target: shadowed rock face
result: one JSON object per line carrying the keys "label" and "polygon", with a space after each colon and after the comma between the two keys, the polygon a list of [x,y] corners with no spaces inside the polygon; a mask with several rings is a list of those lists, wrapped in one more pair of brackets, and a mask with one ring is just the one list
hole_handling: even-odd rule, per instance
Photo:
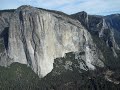
{"label": "shadowed rock face", "polygon": [[[22,64],[25,64],[31,67],[34,72],[40,76],[38,77],[43,77],[45,76],[52,71],[53,67],[54,59],[61,57],[65,57],[65,54],[71,52],[75,52],[75,56],[79,61],[79,57],[82,61],[81,60],[77,65],[77,69],[81,70],[81,69],[86,71],[91,70],[96,70],[97,67],[108,67],[113,68],[114,65],[117,68],[120,64],[119,60],[120,56],[119,49],[119,37],[120,39],[118,25],[111,22],[117,22],[119,25],[119,20],[116,18],[119,18],[119,15],[115,16],[96,16],[88,15],[87,13],[83,12],[79,13],[69,16],[62,13],[62,14],[52,11],[42,9],[38,9],[30,6],[21,6],[13,12],[10,12],[8,15],[5,26],[3,28],[2,26],[3,22],[2,21],[0,22],[1,32],[1,43],[2,41],[3,46],[3,50],[0,54],[0,65],[5,66],[7,66],[11,64],[11,63],[18,62]],[[72,68],[68,66],[70,66],[72,62],[71,61],[67,61],[64,67],[64,69],[66,69],[70,70]],[[83,55],[79,54],[77,54],[81,52],[85,52],[84,53]],[[0,17],[0,18],[4,19],[3,16],[5,17],[4,15]]]}
{"label": "shadowed rock face", "polygon": [[[106,61],[109,60],[107,63],[110,62],[110,63],[114,60],[115,60],[114,64],[116,64],[116,65],[112,65],[115,66],[116,66],[117,65],[117,67],[118,69],[119,65],[118,66],[117,63],[120,63],[119,58],[120,60],[120,53],[119,55],[120,51],[120,28],[119,30],[120,26],[120,16],[119,14],[115,14],[106,16],[90,15],[89,15],[85,12],[81,12],[71,15],[72,18],[79,20],[84,27],[89,31],[96,42],[97,47],[102,51],[104,58],[105,56]],[[105,47],[106,45],[106,49],[110,50],[109,51],[109,53],[107,53],[108,51],[107,51],[101,47]],[[110,56],[110,52],[112,56],[111,57],[112,58],[107,58],[110,57]],[[101,41],[101,43],[98,42]],[[103,41],[104,45],[102,43]],[[111,66],[110,64],[109,66]]]}
{"label": "shadowed rock face", "polygon": [[9,25],[11,17],[12,16],[14,11],[10,10],[12,11],[8,10],[9,11],[6,10],[2,10],[4,11],[0,11],[0,32],[1,34],[3,30],[7,27],[9,27]]}
{"label": "shadowed rock face", "polygon": [[[6,52],[8,48],[8,37],[10,22],[12,14],[13,16],[14,10],[3,10],[1,11],[0,12],[0,65],[2,66],[6,66],[9,64],[7,63],[9,60],[7,56],[7,53]],[[7,65],[4,64],[5,62],[6,64]]]}
{"label": "shadowed rock face", "polygon": [[94,33],[98,35],[98,37],[102,38],[107,44],[109,47],[113,47],[114,49],[118,49],[119,51],[120,43],[118,41],[120,37],[120,28],[119,30],[120,25],[119,27],[120,21],[120,15],[118,14],[106,16],[90,15],[89,16],[86,12],[82,11],[84,12],[81,12],[71,15],[72,18],[79,20],[84,27],[88,29],[90,33]]}

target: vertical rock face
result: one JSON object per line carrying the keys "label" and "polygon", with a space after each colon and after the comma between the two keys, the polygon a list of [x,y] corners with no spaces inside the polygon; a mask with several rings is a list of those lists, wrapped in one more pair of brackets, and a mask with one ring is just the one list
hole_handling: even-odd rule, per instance
{"label": "vertical rock face", "polygon": [[120,47],[120,41],[119,43],[120,37],[120,28],[119,30],[120,26],[119,27],[120,23],[120,15],[118,14],[110,15],[106,16],[90,15],[89,15],[85,12],[81,12],[71,15],[72,18],[79,20],[84,27],[88,29],[88,31],[92,34],[93,38],[94,36],[98,36],[96,37],[100,39],[105,43],[106,43],[106,46],[110,49],[112,50],[112,55],[113,55],[116,60],[116,58],[119,59],[120,57],[119,53]]}
{"label": "vertical rock face", "polygon": [[20,63],[29,65],[40,77],[42,77],[49,73],[53,68],[54,59],[60,57],[64,57],[65,53],[72,52],[77,52],[81,51],[85,52],[84,59],[84,60],[89,68],[90,69],[95,69],[94,65],[100,66],[103,67],[104,65],[100,59],[100,58],[104,59],[101,53],[98,57],[98,54],[99,50],[96,50],[96,46],[93,42],[92,38],[89,32],[76,20],[71,19],[71,18],[60,15],[42,10],[37,9],[30,6],[24,6],[20,7],[15,11],[13,16],[10,22],[9,32],[8,47],[7,53],[9,60],[10,61],[4,62],[4,65],[10,64],[14,62],[18,62]]}
{"label": "vertical rock face", "polygon": [[119,14],[104,16],[93,15],[89,15],[85,12],[80,12],[72,15],[71,16],[71,17],[76,19],[80,21],[84,27],[85,26],[89,31],[90,32],[95,32],[97,34],[98,32],[99,37],[104,39],[108,44],[110,47],[114,47],[115,49],[119,49],[119,45],[120,45],[119,41],[118,41],[120,37],[119,32],[120,34],[119,30],[120,31],[119,29],[120,19],[119,20],[120,16]]}
{"label": "vertical rock face", "polygon": [[[10,21],[11,17],[13,14],[13,10],[8,11],[10,10],[6,11],[8,10],[4,10],[0,11],[0,41],[2,45],[2,41],[4,45],[3,48],[4,46],[6,50],[8,46],[8,44],[7,46],[8,40],[8,33]],[[0,51],[0,53],[1,53],[1,52]]]}
{"label": "vertical rock face", "polygon": [[[11,63],[18,62],[24,64],[26,64],[31,67],[34,71],[36,73],[40,76],[38,77],[43,77],[47,75],[53,68],[53,64],[55,59],[61,57],[65,57],[66,53],[73,52],[75,52],[75,59],[72,60],[78,60],[77,65],[74,61],[74,63],[71,61],[66,61],[65,66],[66,69],[71,70],[70,67],[75,66],[80,69],[87,70],[95,70],[97,65],[97,67],[99,67],[110,66],[108,67],[114,66],[118,67],[119,65],[119,57],[120,59],[119,50],[120,45],[119,42],[120,37],[119,34],[119,30],[120,31],[117,24],[114,25],[112,22],[120,22],[116,19],[119,18],[119,15],[115,16],[105,16],[107,17],[99,16],[95,16],[89,15],[85,12],[78,13],[70,16],[64,14],[59,12],[50,11],[42,9],[38,9],[30,6],[21,6],[16,10],[7,14],[8,12],[4,14],[4,13],[1,14],[0,19],[0,44],[2,48],[0,52],[0,65],[3,66],[7,66],[11,64]],[[85,54],[79,54],[77,53],[82,53],[81,52]]]}
{"label": "vertical rock face", "polygon": [[11,17],[13,14],[14,10],[3,10],[1,11],[0,12],[0,65],[2,66],[6,66],[8,61],[8,59],[6,53],[6,52],[8,48],[8,38],[9,26]]}
{"label": "vertical rock face", "polygon": [[8,27],[9,27],[10,19],[14,11],[14,10],[9,11],[5,10],[7,11],[0,11],[0,35],[4,29]]}
{"label": "vertical rock face", "polygon": [[[119,76],[120,68],[120,15],[118,14],[106,16],[89,15],[85,12],[81,12],[73,15],[67,15],[61,12],[42,9],[38,9],[30,6],[22,6],[15,10],[8,10],[0,11],[0,66],[7,66],[12,65],[6,69],[1,67],[0,68],[2,70],[0,75],[3,86],[1,87],[11,88],[11,89],[15,87],[19,88],[18,85],[23,88],[34,88],[42,90],[44,89],[56,89],[54,90],[61,89],[80,89],[84,90],[89,88],[90,89],[100,90],[109,89],[109,88],[115,90],[120,88],[120,74]],[[28,76],[27,74],[31,69],[24,67],[27,65],[32,68],[35,73],[39,75],[40,78],[43,77],[40,81],[31,72]],[[31,81],[34,81],[32,86],[30,85]],[[13,80],[12,85],[10,82]],[[24,63],[26,65],[20,65]]]}

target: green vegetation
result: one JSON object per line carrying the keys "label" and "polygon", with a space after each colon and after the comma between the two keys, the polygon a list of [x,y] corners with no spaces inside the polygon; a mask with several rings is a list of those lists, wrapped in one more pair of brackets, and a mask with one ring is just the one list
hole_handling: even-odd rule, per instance
{"label": "green vegetation", "polygon": [[[119,59],[120,55],[118,58],[114,57],[112,49],[106,45],[106,39],[104,38],[100,38],[97,36],[99,35],[94,32],[90,32],[92,35],[94,43],[95,42],[98,49],[102,51],[100,52],[102,52],[105,59],[103,62],[104,62],[107,67],[108,68],[114,70],[112,69],[116,70],[114,69],[120,69],[120,60]],[[109,37],[108,33],[110,33],[106,31],[105,34],[106,34],[106,38],[110,38]],[[116,52],[120,53],[119,51]]]}
{"label": "green vegetation", "polygon": [[[8,67],[0,67],[0,90],[119,90],[120,88],[120,86],[109,82],[104,79],[104,73],[103,75],[104,70],[100,69],[93,72],[94,71],[82,71],[82,73],[79,72],[79,69],[75,68],[74,65],[79,65],[77,61],[78,59],[75,60],[75,54],[71,52],[72,53],[65,54],[67,55],[63,58],[57,58],[55,61],[54,65],[54,69],[48,75],[41,79],[34,73],[30,67],[27,67],[27,65],[20,64],[18,63],[14,63],[12,64]],[[73,63],[73,67],[71,64],[72,69],[74,69],[73,71],[71,70],[66,70],[64,67],[66,61],[70,61]],[[84,55],[84,52],[81,52],[80,55]],[[60,71],[60,74],[55,74],[55,72],[59,73]]]}
{"label": "green vegetation", "polygon": [[11,66],[6,68],[4,67],[0,67],[0,90],[36,90],[38,85],[37,85],[39,80],[38,76],[32,71],[30,67],[28,67],[25,65],[23,65],[18,63],[15,63],[11,64]]}
{"label": "green vegetation", "polygon": [[[119,90],[120,88],[120,86],[118,85],[116,85],[105,80],[103,72],[107,71],[101,68],[99,68],[95,71],[85,71],[81,70],[83,72],[81,73],[78,71],[81,69],[75,68],[74,64],[75,65],[78,65],[78,59],[75,60],[75,54],[71,52],[69,53],[67,53],[65,57],[61,58],[57,58],[55,61],[54,66],[54,68],[51,73],[50,73],[45,77],[42,79],[41,80],[39,84],[40,84],[42,88],[46,88],[48,90]],[[74,71],[70,70],[65,70],[64,66],[66,61],[72,61],[73,65],[74,66],[71,66],[73,70]],[[84,51],[83,53],[79,53],[83,55],[84,55]],[[58,73],[55,73],[56,72]],[[58,74],[59,73],[61,74]]]}

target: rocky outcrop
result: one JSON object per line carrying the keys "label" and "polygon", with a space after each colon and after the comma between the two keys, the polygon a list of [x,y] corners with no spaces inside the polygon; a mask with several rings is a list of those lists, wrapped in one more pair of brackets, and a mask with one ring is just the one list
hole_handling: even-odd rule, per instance
{"label": "rocky outcrop", "polygon": [[[11,17],[13,14],[13,10],[4,10],[0,11],[0,41],[2,45],[2,41],[4,45],[2,46],[5,47],[5,49],[7,49],[8,37],[8,33],[10,21]],[[0,51],[0,53],[1,53],[1,52]]]}
{"label": "rocky outcrop", "polygon": [[96,68],[95,66],[103,67],[104,65],[101,59],[104,61],[104,58],[102,54],[98,49],[97,51],[96,45],[93,41],[93,40],[89,32],[83,27],[79,21],[70,18],[53,12],[50,12],[39,9],[29,6],[20,6],[14,13],[11,19],[9,29],[8,48],[6,54],[7,52],[7,62],[4,62],[4,59],[1,60],[3,66],[4,65],[5,66],[10,64],[14,62],[18,62],[24,64],[26,64],[31,67],[34,71],[36,73],[40,76],[38,77],[43,77],[50,72],[53,68],[54,59],[60,57],[64,57],[65,53],[72,52],[85,52],[83,59],[88,67],[89,69],[93,70]]}
{"label": "rocky outcrop", "polygon": [[[11,18],[12,14],[13,16],[14,10],[1,10],[0,13],[0,65],[2,66],[6,66],[9,64],[7,63],[9,60],[7,56],[8,42],[8,35],[10,23]],[[4,64],[5,62],[6,64],[7,65]]]}
{"label": "rocky outcrop", "polygon": [[[113,51],[111,52],[113,56],[111,57],[115,57],[113,58],[118,60],[116,61],[118,61],[120,57],[119,53],[120,49],[120,42],[119,44],[120,36],[120,29],[119,31],[120,18],[119,20],[120,16],[119,14],[110,15],[106,16],[93,15],[89,15],[85,12],[81,12],[71,15],[72,18],[79,20],[84,27],[91,33],[92,37],[94,37],[98,39],[101,39],[106,45],[104,46],[106,46]],[[101,51],[103,52],[102,49]],[[98,44],[97,46],[99,46]],[[96,43],[97,45],[97,42]]]}
{"label": "rocky outcrop", "polygon": [[[22,64],[25,64],[31,67],[34,72],[40,76],[38,77],[43,77],[45,76],[52,71],[53,67],[54,60],[56,60],[56,58],[66,57],[67,53],[73,52],[76,58],[72,60],[68,60],[65,62],[65,66],[63,66],[65,70],[72,70],[73,67],[77,68],[79,71],[82,70],[86,71],[91,70],[96,70],[96,68],[101,67],[101,68],[105,67],[110,68],[118,68],[120,65],[119,61],[120,55],[119,46],[120,48],[119,38],[120,40],[119,19],[119,15],[101,16],[93,15],[89,15],[85,12],[81,12],[70,16],[60,12],[41,9],[29,6],[22,6],[15,10],[16,11],[13,10],[9,12],[7,11],[1,12],[0,20],[0,48],[2,48],[0,51],[0,65],[3,66],[7,66],[11,64],[11,63],[18,62]],[[77,63],[77,64],[73,62],[75,60],[79,61]],[[78,54],[82,52],[85,54]]]}
{"label": "rocky outcrop", "polygon": [[[84,26],[91,32],[98,32],[99,37],[104,37],[105,40],[106,38],[106,42],[108,38],[109,40],[107,41],[114,40],[112,41],[111,42],[115,44],[115,43],[118,44],[117,46],[116,44],[115,48],[118,49],[120,48],[118,47],[119,45],[119,42],[116,42],[117,39],[113,40],[114,36],[115,38],[116,36],[115,37],[117,30],[119,34],[120,29],[119,31],[119,29],[120,19],[119,21],[120,16],[119,14],[115,14],[106,16],[93,15],[89,15],[85,12],[83,12],[85,11],[81,12],[71,15],[72,18],[79,20],[82,24]],[[107,35],[110,35],[110,37],[107,37]],[[118,34],[117,36],[117,38],[119,38]],[[110,47],[112,46],[110,45],[109,45]]]}
{"label": "rocky outcrop", "polygon": [[10,10],[6,11],[8,10],[4,10],[0,11],[0,35],[4,30],[5,29],[8,27],[9,27],[10,20],[12,15],[14,11],[13,10],[9,11]]}
{"label": "rocky outcrop", "polygon": [[[85,12],[80,12],[76,14],[71,15],[67,15],[64,13],[57,11],[41,9],[42,8],[36,8],[29,6],[22,6],[15,10],[6,10],[0,11],[0,77],[0,82],[2,86],[0,89],[34,89],[47,90],[51,89],[58,90],[70,90],[68,89],[75,90],[119,90],[120,88],[120,48],[119,50],[120,44],[120,15],[116,14],[107,16],[89,15]],[[34,72],[30,71],[32,67],[32,69]],[[30,67],[30,68],[27,68],[26,65]],[[36,76],[39,75],[40,79]],[[6,68],[1,66],[6,66]]]}

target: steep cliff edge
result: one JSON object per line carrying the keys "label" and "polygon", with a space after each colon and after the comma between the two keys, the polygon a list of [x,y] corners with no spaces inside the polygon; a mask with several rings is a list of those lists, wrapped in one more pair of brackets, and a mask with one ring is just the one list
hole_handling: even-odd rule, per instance
{"label": "steep cliff edge", "polygon": [[7,53],[6,52],[8,48],[8,37],[10,22],[12,14],[13,16],[14,10],[1,10],[0,13],[0,65],[3,66],[1,65],[7,66],[3,64],[6,62],[7,63],[8,62]]}
{"label": "steep cliff edge", "polygon": [[[1,71],[0,76],[7,78],[8,80],[7,82],[9,87],[14,88],[9,82],[11,81],[11,77],[9,80],[9,74],[15,81],[12,83],[14,84],[18,83],[24,87],[24,84],[20,84],[25,79],[26,88],[37,88],[39,89],[44,88],[46,90],[46,88],[50,89],[58,88],[54,90],[59,90],[62,88],[66,90],[72,88],[76,90],[79,89],[84,90],[86,89],[91,90],[95,89],[96,90],[102,90],[119,89],[120,79],[119,73],[120,71],[120,15],[118,14],[106,16],[89,15],[85,12],[81,12],[73,15],[67,15],[61,12],[37,8],[30,6],[22,6],[15,10],[10,10],[0,11],[0,66],[8,66],[7,69],[0,67]],[[29,70],[32,70],[41,78],[40,82],[34,73]],[[27,77],[23,77],[29,72],[33,73]],[[28,80],[35,84],[32,86],[28,84]],[[12,70],[15,74],[10,74]],[[28,66],[31,68],[27,68],[26,65]],[[2,79],[5,84],[6,82]],[[25,65],[20,65],[24,63]],[[14,75],[17,77],[12,77]],[[1,82],[1,77],[0,80]]]}
{"label": "steep cliff edge", "polygon": [[71,15],[71,18],[73,18],[80,21],[83,26],[89,31],[91,35],[94,40],[94,41],[101,52],[102,52],[105,59],[106,63],[107,66],[113,69],[113,68],[117,68],[118,69],[120,65],[120,28],[119,30],[120,26],[120,16],[119,14],[115,14],[106,16],[93,15],[89,15],[85,12],[83,12],[85,11],[81,12]]}
{"label": "steep cliff edge", "polygon": [[90,34],[79,22],[68,17],[67,18],[61,15],[59,15],[55,13],[45,11],[29,6],[22,6],[17,9],[14,13],[10,22],[9,33],[8,44],[8,48],[7,53],[9,60],[8,62],[4,62],[4,65],[10,64],[14,62],[18,62],[20,63],[29,65],[40,77],[42,77],[49,73],[53,68],[54,59],[60,57],[64,57],[65,53],[72,52],[85,52],[84,59],[83,59],[86,63],[89,69],[95,69],[94,65],[103,67],[104,65],[100,59],[103,59],[102,53],[99,53],[99,57],[98,54],[99,50],[96,50],[96,46],[93,42],[92,38]]}
{"label": "steep cliff edge", "polygon": [[100,38],[104,38],[102,39],[107,43],[109,47],[113,47],[114,49],[118,49],[119,51],[120,43],[118,41],[120,37],[119,33],[120,33],[119,27],[120,21],[120,16],[119,14],[115,14],[106,16],[93,15],[89,15],[85,12],[83,12],[85,11],[81,12],[71,15],[71,17],[80,21],[83,26],[89,30],[89,32],[96,32],[94,33],[98,34],[99,39]]}

